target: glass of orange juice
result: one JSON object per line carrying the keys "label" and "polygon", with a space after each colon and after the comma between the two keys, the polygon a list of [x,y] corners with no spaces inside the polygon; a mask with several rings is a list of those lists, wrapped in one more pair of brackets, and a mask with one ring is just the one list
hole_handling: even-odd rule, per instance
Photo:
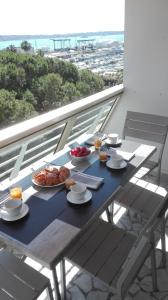
{"label": "glass of orange juice", "polygon": [[16,200],[22,200],[22,188],[19,186],[12,186],[10,189],[10,195],[11,199]]}
{"label": "glass of orange juice", "polygon": [[105,162],[107,159],[107,153],[103,151],[100,151],[99,154],[99,160],[103,162]]}
{"label": "glass of orange juice", "polygon": [[99,150],[100,149],[102,144],[102,140],[100,138],[96,138],[94,144],[96,150]]}

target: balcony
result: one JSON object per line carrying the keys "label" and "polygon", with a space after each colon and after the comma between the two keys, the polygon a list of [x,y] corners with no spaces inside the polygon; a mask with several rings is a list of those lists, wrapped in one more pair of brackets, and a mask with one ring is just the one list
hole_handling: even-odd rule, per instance
{"label": "balcony", "polygon": [[[76,141],[83,142],[89,136],[93,134],[97,131],[107,132],[111,130],[110,123],[116,116],[117,111],[122,105],[124,94],[123,84],[101,92],[61,108],[55,110],[48,113],[3,130],[1,132],[0,173],[1,180],[0,189],[3,190],[9,185],[11,180],[14,181],[31,171],[31,167],[35,165],[37,160],[41,160],[41,164],[45,164],[46,161],[50,161],[54,157],[60,157],[68,147],[70,148]],[[104,297],[109,294],[108,289],[100,283],[96,281],[92,281],[90,276],[83,273],[78,273],[79,270],[67,263],[67,276],[68,280],[75,275],[73,280],[69,287],[70,299],[87,299],[87,292],[93,300],[97,297]],[[120,222],[120,226],[135,231],[142,225],[133,215],[133,221],[130,216],[125,216],[125,210],[120,208],[116,204],[114,222]],[[130,291],[131,299],[136,299],[136,294],[138,294],[139,286],[144,289],[144,295],[148,297],[148,289],[150,289],[150,283],[146,289],[147,275],[150,271],[148,262],[144,269],[144,275],[138,279],[138,283],[134,283]],[[163,193],[167,192],[163,188],[158,187],[150,182],[136,179],[136,184],[141,185],[145,185],[145,188],[151,188]],[[47,276],[51,276],[50,271],[31,259],[27,257],[26,262],[36,268]],[[160,252],[158,249],[157,255],[158,265],[160,260]],[[160,272],[160,278],[164,275]],[[118,129],[114,129],[118,132]],[[103,217],[106,218],[105,214]]]}
{"label": "balcony", "polygon": [[[9,181],[22,176],[24,171],[31,172],[29,167],[40,159],[43,164],[44,160],[50,160],[53,155],[57,157],[65,152],[65,146],[70,146],[77,140],[80,142],[84,140],[88,134],[91,134],[97,131],[108,132],[112,131],[117,132],[121,135],[127,109],[131,110],[163,115],[168,115],[167,94],[167,74],[168,66],[167,53],[168,47],[167,32],[168,18],[167,14],[168,10],[168,4],[165,0],[158,1],[148,0],[150,1],[126,0],[125,27],[125,55],[124,86],[118,86],[81,100],[77,102],[22,123],[1,131],[0,140],[0,189],[3,190],[9,183]],[[159,281],[159,292],[153,295],[154,298],[148,294],[151,292],[150,265],[149,261],[146,262],[145,266],[137,279],[129,291],[128,299],[167,299],[168,295],[168,279],[167,272],[159,268],[160,264],[160,251],[157,250],[157,257]],[[99,283],[93,280],[87,275],[80,272],[69,287],[69,291],[70,299],[113,299],[107,288]],[[138,230],[142,224],[133,216],[133,222],[126,216],[120,220],[120,226],[124,226],[128,229]],[[166,145],[163,157],[162,172],[166,174],[162,178],[161,186],[167,187],[167,176],[168,164],[167,155],[168,143]],[[162,188],[157,187],[152,181],[150,177],[151,183],[136,179],[137,184],[145,185],[146,188],[150,188],[154,190],[160,189],[161,193],[166,191]],[[27,262],[48,276],[50,275],[48,270],[30,259],[27,259]],[[68,278],[71,278],[77,270],[67,265]],[[116,207],[115,223],[124,212]]]}

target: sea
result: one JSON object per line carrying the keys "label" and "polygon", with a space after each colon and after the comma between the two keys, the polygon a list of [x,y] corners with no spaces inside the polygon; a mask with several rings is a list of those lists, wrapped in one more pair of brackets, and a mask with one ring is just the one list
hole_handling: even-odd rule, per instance
{"label": "sea", "polygon": [[[68,42],[62,43],[63,47],[61,48],[67,47],[67,45],[73,48],[79,44],[79,41],[83,41],[84,39],[93,40],[95,41],[91,41],[96,44],[97,43],[110,43],[114,41],[123,42],[124,42],[124,34],[107,34],[100,35],[102,34],[98,35],[92,35],[86,36],[84,37],[80,35],[78,36],[74,36],[66,37],[71,40]],[[39,38],[37,39],[26,39],[31,45],[34,49],[38,49],[47,48],[51,50],[54,50],[54,43],[52,39],[50,38]],[[0,50],[4,49],[9,46],[12,45],[14,45],[16,47],[20,47],[20,45],[23,40],[11,40],[3,41],[5,40],[1,41],[0,42]],[[61,44],[60,43],[62,42],[56,42],[55,44],[55,48],[60,48]],[[62,39],[60,35],[60,39],[64,40]],[[59,38],[54,38],[57,39]]]}

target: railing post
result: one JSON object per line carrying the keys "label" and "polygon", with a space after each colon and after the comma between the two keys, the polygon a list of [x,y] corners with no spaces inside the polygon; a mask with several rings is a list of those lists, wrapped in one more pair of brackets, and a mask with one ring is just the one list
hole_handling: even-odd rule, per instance
{"label": "railing post", "polygon": [[76,120],[76,117],[72,117],[74,118],[69,119],[65,126],[62,134],[61,135],[60,140],[59,140],[55,150],[54,151],[55,154],[57,152],[64,148],[65,145],[68,137],[69,137],[71,131],[74,124]]}
{"label": "railing post", "polygon": [[105,110],[108,106],[110,104],[107,104],[103,106],[100,110],[92,125],[90,127],[88,131],[88,133],[93,133],[97,131],[97,125],[98,125],[101,118]]}
{"label": "railing post", "polygon": [[116,98],[113,105],[112,106],[107,116],[102,125],[100,129],[100,131],[103,131],[106,126],[106,125],[108,122],[111,116],[117,105],[119,100],[120,100],[121,96],[121,95],[117,97]]}
{"label": "railing post", "polygon": [[27,149],[27,145],[29,144],[26,143],[24,144],[23,144],[18,157],[16,161],[12,172],[11,171],[10,180],[12,180],[17,177],[18,174],[20,170],[21,165],[24,159],[25,154]]}

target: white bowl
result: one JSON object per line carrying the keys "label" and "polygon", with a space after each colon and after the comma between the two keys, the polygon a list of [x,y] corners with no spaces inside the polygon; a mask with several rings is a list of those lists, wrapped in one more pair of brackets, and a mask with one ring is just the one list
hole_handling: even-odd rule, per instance
{"label": "white bowl", "polygon": [[69,154],[71,158],[71,159],[79,162],[89,158],[91,154],[91,151],[88,155],[79,157],[75,156],[70,153]]}

